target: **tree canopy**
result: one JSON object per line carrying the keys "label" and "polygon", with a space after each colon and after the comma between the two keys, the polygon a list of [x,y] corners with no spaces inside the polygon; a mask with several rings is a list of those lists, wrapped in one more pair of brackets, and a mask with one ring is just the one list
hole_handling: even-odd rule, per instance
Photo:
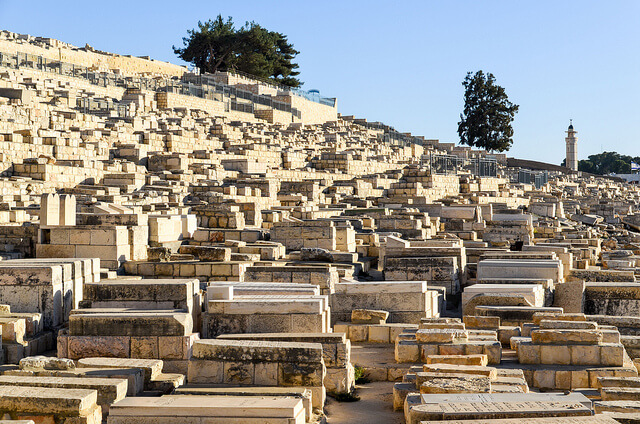
{"label": "tree canopy", "polygon": [[511,124],[520,106],[510,102],[503,87],[496,84],[494,75],[490,73],[485,74],[480,70],[474,74],[468,73],[462,84],[465,88],[464,100],[465,99],[464,109],[458,124],[458,132],[461,144],[493,151],[501,152],[509,150],[513,142],[512,138],[514,133]]}
{"label": "tree canopy", "polygon": [[[605,152],[588,156],[588,160],[580,160],[578,163],[578,170],[581,171],[599,175],[604,175],[613,173],[618,174],[626,174],[631,173],[631,161],[640,165],[640,157],[634,157],[626,155],[622,155],[616,152]],[[566,158],[561,165],[565,167]]]}
{"label": "tree canopy", "polygon": [[299,53],[287,39],[287,36],[281,33],[267,30],[254,22],[248,22],[243,26],[236,29],[231,16],[225,21],[220,14],[216,19],[198,23],[198,28],[187,31],[187,37],[183,37],[183,48],[173,47],[174,53],[183,60],[198,67],[201,73],[213,73],[217,71],[241,71],[262,79],[266,79],[272,82],[292,87],[299,87],[303,83],[297,78],[299,65],[292,61]]}

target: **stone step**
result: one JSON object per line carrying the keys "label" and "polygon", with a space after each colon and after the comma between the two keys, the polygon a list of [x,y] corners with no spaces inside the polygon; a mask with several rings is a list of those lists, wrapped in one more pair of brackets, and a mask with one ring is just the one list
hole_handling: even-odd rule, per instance
{"label": "stone step", "polygon": [[602,400],[593,402],[593,407],[596,414],[609,413],[618,413],[631,414],[640,414],[640,401],[626,400],[611,400],[607,401]]}
{"label": "stone step", "polygon": [[151,379],[147,388],[149,390],[157,391],[165,394],[169,394],[175,389],[185,384],[185,375],[181,374],[173,373],[161,373],[161,374]]}
{"label": "stone step", "polygon": [[640,401],[640,388],[634,387],[601,387],[600,391],[602,400],[605,401]]}
{"label": "stone step", "polygon": [[634,387],[640,388],[640,377],[598,377],[598,387]]}

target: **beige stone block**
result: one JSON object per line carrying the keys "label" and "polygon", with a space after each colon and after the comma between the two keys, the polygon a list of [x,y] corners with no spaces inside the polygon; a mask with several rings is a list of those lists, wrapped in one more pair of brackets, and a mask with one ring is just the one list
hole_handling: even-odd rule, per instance
{"label": "beige stone block", "polygon": [[534,370],[533,377],[533,386],[537,388],[544,389],[554,389],[555,385],[556,375],[555,377],[556,370]]}
{"label": "beige stone block", "polygon": [[553,345],[540,345],[540,364],[546,364],[569,365],[571,364],[571,352],[569,346]]}
{"label": "beige stone block", "polygon": [[618,368],[614,370],[614,376],[617,377],[637,377],[638,375],[637,370],[633,367],[626,367],[624,368]]}
{"label": "beige stone block", "polygon": [[349,326],[348,324],[334,324],[333,327],[333,332],[336,333],[343,333],[348,334],[348,330]]}
{"label": "beige stone block", "polygon": [[610,368],[596,368],[588,370],[589,376],[589,387],[594,388],[598,387],[598,377],[613,377],[615,373],[615,370]]}
{"label": "beige stone block", "polygon": [[541,358],[541,353],[540,346],[533,344],[530,342],[523,342],[518,345],[518,359],[521,364],[540,364]]}
{"label": "beige stone block", "polygon": [[201,277],[208,277],[212,276],[212,265],[210,264],[196,264],[195,267],[196,276]]}
{"label": "beige stone block", "polygon": [[222,361],[200,360],[195,360],[193,359],[188,362],[188,382],[194,384],[222,384],[224,380],[224,364]]}
{"label": "beige stone block", "polygon": [[196,274],[196,268],[195,264],[180,264],[180,276],[183,277],[194,277]]}
{"label": "beige stone block", "polygon": [[427,358],[427,364],[436,363],[441,363],[452,364],[465,365],[486,366],[488,365],[487,356],[482,354],[478,355],[434,355]]}
{"label": "beige stone block", "polygon": [[465,345],[463,344],[441,344],[443,345],[439,345],[438,352],[439,355],[464,355],[465,353]]}
{"label": "beige stone block", "polygon": [[485,345],[481,344],[473,343],[465,343],[464,346],[464,354],[467,355],[472,355],[483,354],[485,349]]}
{"label": "beige stone block", "polygon": [[183,359],[184,357],[183,347],[184,343],[184,337],[180,336],[159,336],[158,339],[159,356],[157,357],[160,359]]}
{"label": "beige stone block", "polygon": [[223,382],[226,384],[232,384],[249,385],[254,384],[254,364],[249,362],[224,362],[224,378]]}
{"label": "beige stone block", "polygon": [[563,371],[557,370],[555,376],[555,380],[556,378],[555,385],[556,389],[563,390],[570,390],[572,382],[572,371]]}
{"label": "beige stone block", "polygon": [[575,370],[571,372],[571,389],[587,388],[590,387],[589,376],[589,372],[585,370]]}
{"label": "beige stone block", "polygon": [[400,334],[404,331],[404,327],[391,326],[393,327],[389,327],[389,338],[391,343],[395,342],[399,334]]}
{"label": "beige stone block", "polygon": [[370,325],[369,328],[368,341],[374,343],[384,343],[386,344],[390,342],[389,337],[389,327],[382,325]]}
{"label": "beige stone block", "polygon": [[157,276],[162,276],[171,277],[175,276],[174,271],[174,265],[169,263],[157,263],[155,266],[155,272]]}
{"label": "beige stone block", "polygon": [[76,245],[89,245],[91,242],[91,234],[90,230],[89,230],[75,228],[70,230],[69,235],[69,243]]}
{"label": "beige stone block", "polygon": [[624,358],[625,350],[623,344],[602,344],[600,347],[600,361],[601,365],[606,366],[624,366]]}
{"label": "beige stone block", "polygon": [[256,363],[254,373],[255,377],[254,384],[258,385],[267,386],[278,386],[278,364],[274,362],[263,362],[261,363]]}
{"label": "beige stone block", "polygon": [[483,354],[487,355],[489,364],[500,364],[502,357],[502,347],[499,341],[491,344],[487,343],[483,345]]}
{"label": "beige stone block", "polygon": [[131,357],[139,359],[159,359],[158,342],[158,337],[131,337]]}
{"label": "beige stone block", "polygon": [[600,365],[601,361],[600,354],[600,345],[570,345],[571,353],[571,365]]}
{"label": "beige stone block", "polygon": [[348,338],[353,342],[366,342],[368,339],[368,331],[369,327],[366,325],[351,325],[349,328]]}
{"label": "beige stone block", "polygon": [[67,358],[68,356],[68,336],[65,334],[59,334],[57,338],[57,356],[60,358]]}
{"label": "beige stone block", "polygon": [[395,358],[396,362],[401,363],[407,363],[416,362],[420,361],[420,355],[419,348],[418,344],[414,341],[404,341],[402,340],[395,343]]}
{"label": "beige stone block", "polygon": [[310,364],[287,362],[278,362],[278,385],[290,387],[293,386],[322,386],[324,377],[324,366],[320,366],[310,363]]}
{"label": "beige stone block", "polygon": [[69,337],[68,350],[68,357],[72,360],[90,357],[130,357],[130,337],[126,336],[73,336]]}
{"label": "beige stone block", "polygon": [[427,361],[428,356],[433,355],[438,355],[440,354],[439,349],[439,345],[433,344],[429,345],[420,345],[420,360],[424,363],[428,362]]}
{"label": "beige stone block", "polygon": [[601,343],[603,339],[602,332],[597,330],[565,329],[555,329],[551,330],[535,330],[531,332],[532,342],[536,344],[559,344],[563,345],[570,344],[594,344]]}
{"label": "beige stone block", "polygon": [[368,380],[373,381],[388,381],[388,372],[387,368],[383,367],[365,367],[364,374]]}
{"label": "beige stone block", "polygon": [[325,321],[323,315],[305,314],[291,314],[291,326],[292,332],[301,333],[319,333],[326,332],[325,326],[323,325]]}
{"label": "beige stone block", "polygon": [[57,245],[65,245],[70,244],[70,229],[66,228],[52,228],[48,231],[50,231],[50,244]]}

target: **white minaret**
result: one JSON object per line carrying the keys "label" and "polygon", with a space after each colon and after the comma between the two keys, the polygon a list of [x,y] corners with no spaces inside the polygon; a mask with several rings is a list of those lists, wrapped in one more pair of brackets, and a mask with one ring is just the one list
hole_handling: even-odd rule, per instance
{"label": "white minaret", "polygon": [[567,131],[567,137],[565,138],[566,144],[566,167],[574,171],[578,171],[577,145],[577,140],[576,133],[572,124],[572,120],[570,120],[570,124]]}

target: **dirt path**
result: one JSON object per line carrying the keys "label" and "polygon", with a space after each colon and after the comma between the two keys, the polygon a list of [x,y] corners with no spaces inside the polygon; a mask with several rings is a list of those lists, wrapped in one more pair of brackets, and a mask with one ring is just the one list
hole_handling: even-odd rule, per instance
{"label": "dirt path", "polygon": [[393,401],[392,397],[393,389],[393,382],[374,382],[364,385],[357,385],[357,394],[360,398],[360,401],[354,402],[338,402],[329,397],[325,410],[328,424],[402,424],[404,421],[402,412],[393,412]]}

